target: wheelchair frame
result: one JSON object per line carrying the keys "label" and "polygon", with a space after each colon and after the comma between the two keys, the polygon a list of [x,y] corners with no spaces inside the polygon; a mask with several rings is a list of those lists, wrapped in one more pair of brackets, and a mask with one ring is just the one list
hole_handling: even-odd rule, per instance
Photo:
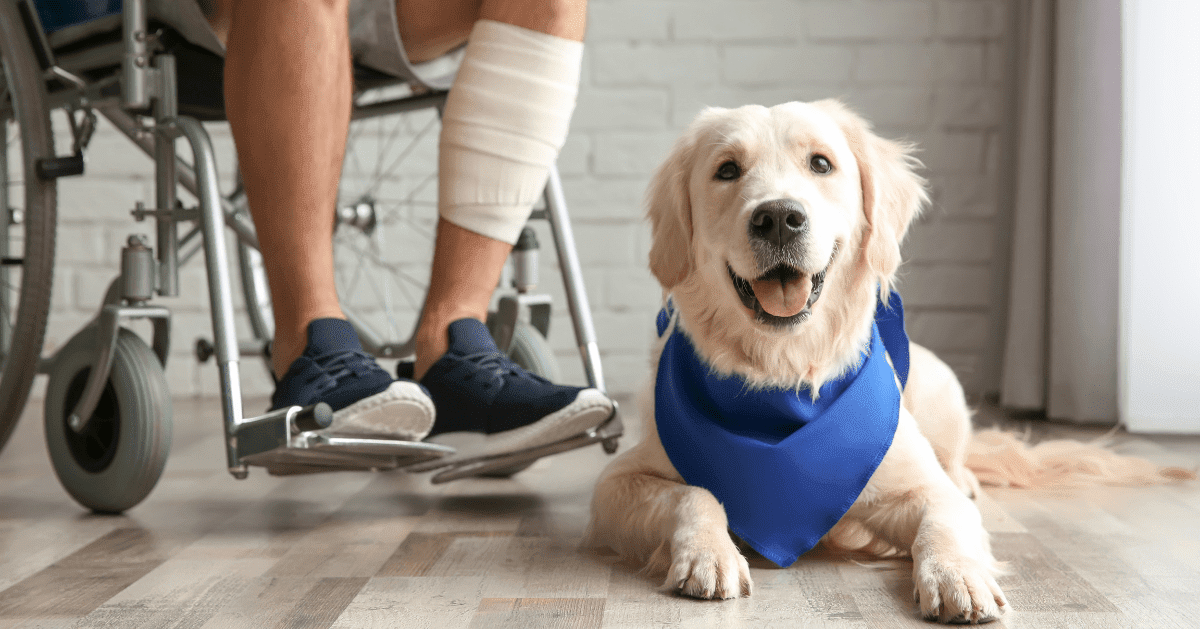
{"label": "wheelchair frame", "polygon": [[[170,341],[170,311],[148,303],[153,296],[178,296],[180,266],[202,250],[205,258],[213,334],[212,352],[218,367],[228,470],[236,479],[246,478],[249,465],[290,465],[293,472],[356,469],[396,468],[442,456],[454,450],[430,443],[328,437],[311,431],[328,423],[328,407],[286,408],[255,417],[244,417],[238,357],[243,353],[236,338],[230,263],[225,242],[227,228],[246,246],[258,249],[254,229],[241,218],[233,202],[221,195],[212,141],[198,120],[179,114],[175,56],[156,52],[156,35],[148,32],[146,0],[123,0],[120,66],[116,73],[91,82],[57,65],[51,48],[29,0],[17,0],[14,9],[0,9],[0,19],[20,19],[28,34],[45,80],[57,80],[69,88],[46,95],[45,109],[66,109],[75,141],[75,155],[40,160],[38,174],[51,179],[83,173],[83,154],[98,112],[155,161],[155,208],[138,207],[132,212],[137,220],[155,219],[155,247],[133,236],[122,254],[122,272],[112,283],[94,324],[99,327],[101,343],[81,396],[67,422],[76,432],[85,428],[108,381],[121,323],[133,319],[149,319],[153,326],[152,348],[164,365]],[[545,210],[534,215],[549,222],[561,268],[574,331],[589,385],[604,390],[604,380],[596,339],[559,175],[552,165],[544,194]],[[455,468],[434,477],[436,482],[498,470],[518,468],[539,457],[601,441],[608,453],[615,452],[622,425],[616,413],[606,424],[573,439]],[[434,90],[354,108],[355,119],[434,108],[440,113],[447,93]],[[500,299],[500,347],[506,347],[521,308],[542,308],[546,303],[535,296],[519,295]],[[413,340],[394,346],[374,337],[362,326],[356,326],[367,350],[378,357],[400,357],[412,354]],[[199,198],[197,208],[183,208],[176,196],[179,185]],[[176,156],[176,140],[183,138],[194,156],[191,164]],[[39,373],[49,373],[54,357],[39,361]],[[193,223],[190,231],[180,237],[178,223]],[[538,310],[536,320],[548,323],[548,310]],[[104,54],[114,57],[112,46]]]}

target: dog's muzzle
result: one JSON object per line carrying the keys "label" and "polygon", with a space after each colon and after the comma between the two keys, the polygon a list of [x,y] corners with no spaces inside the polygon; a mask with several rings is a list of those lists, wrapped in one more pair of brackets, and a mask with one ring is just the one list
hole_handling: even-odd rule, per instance
{"label": "dog's muzzle", "polygon": [[754,312],[758,322],[781,328],[797,324],[809,316],[823,286],[825,270],[808,275],[803,269],[812,265],[805,262],[809,228],[808,215],[803,205],[797,200],[782,198],[762,202],[753,210],[747,225],[749,243],[757,268],[767,270],[754,279],[741,278],[728,263],[727,268],[739,296],[746,307]]}
{"label": "dog's muzzle", "polygon": [[[808,277],[800,270],[793,266],[785,264],[777,265],[753,280],[748,280],[738,275],[727,262],[727,270],[737,294],[745,307],[753,312],[757,321],[778,328],[785,328],[798,324],[809,317],[822,292],[827,273],[837,256],[840,248],[840,242],[835,242],[830,258],[824,269]],[[771,309],[779,312],[779,301],[782,293],[783,302],[793,301],[799,296],[791,293],[807,289],[807,295],[802,308],[790,315],[782,316],[769,312],[763,305],[761,297],[774,301]],[[792,303],[791,309],[795,310],[796,303]]]}

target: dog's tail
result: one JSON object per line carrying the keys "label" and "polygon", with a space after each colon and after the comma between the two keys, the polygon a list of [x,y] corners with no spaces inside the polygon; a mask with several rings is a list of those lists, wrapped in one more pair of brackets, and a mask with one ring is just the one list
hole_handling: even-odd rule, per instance
{"label": "dog's tail", "polygon": [[969,444],[965,466],[974,473],[982,485],[1020,488],[1075,487],[1094,485],[1144,486],[1197,479],[1197,471],[1179,467],[1164,467],[1142,458],[1117,454],[1111,447],[1111,432],[1089,443],[1065,439],[1047,440],[1031,446],[1027,436],[992,428],[976,431]]}

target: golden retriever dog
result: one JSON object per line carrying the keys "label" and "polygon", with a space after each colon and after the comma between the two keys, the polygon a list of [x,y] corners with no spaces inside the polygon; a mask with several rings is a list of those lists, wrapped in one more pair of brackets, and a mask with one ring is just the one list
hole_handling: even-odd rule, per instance
{"label": "golden retriever dog", "polygon": [[[777,388],[805,398],[859,365],[871,345],[877,304],[887,299],[901,261],[899,243],[928,198],[909,146],[879,138],[865,121],[834,100],[706,110],[697,117],[654,176],[647,198],[652,230],[650,267],[677,311],[673,325],[681,329],[712,374],[742,378],[746,390]],[[861,491],[821,540],[837,546],[912,554],[915,595],[923,618],[974,624],[998,618],[1008,604],[994,577],[999,573],[973,496],[979,485],[964,464],[971,433],[970,415],[961,386],[948,366],[927,350],[912,343],[909,373],[890,440]],[[608,547],[667,575],[665,585],[696,598],[734,598],[752,592],[749,566],[732,538],[725,506],[708,489],[687,484],[664,447],[655,418],[655,395],[647,395],[643,405],[644,439],[607,466],[596,486],[586,544]],[[654,374],[668,334],[664,333],[652,351]],[[889,368],[889,385],[900,386]]]}

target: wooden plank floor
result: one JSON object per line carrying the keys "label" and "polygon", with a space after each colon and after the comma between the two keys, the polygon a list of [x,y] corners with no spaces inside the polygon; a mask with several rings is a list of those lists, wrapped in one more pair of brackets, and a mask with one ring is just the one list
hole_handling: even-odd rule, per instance
{"label": "wooden plank floor", "polygon": [[[610,557],[579,551],[592,484],[607,459],[598,446],[545,460],[510,480],[469,480],[433,487],[426,476],[400,473],[345,473],[275,479],[256,469],[246,481],[234,481],[224,470],[216,401],[180,400],[176,406],[176,437],[165,475],[147,501],[123,516],[95,516],[77,507],[57,483],[43,445],[40,404],[33,402],[0,460],[0,629],[88,627],[266,628],[449,627],[624,627],[923,627],[911,602],[911,562],[903,559],[879,561],[812,552],[789,569],[774,569],[761,559],[752,560],[755,596],[726,602],[699,602],[661,592],[657,581]],[[1113,488],[1065,491],[990,490],[980,503],[999,558],[1009,561],[1011,573],[1000,581],[1015,609],[994,627],[1200,627],[1200,482],[1146,489]],[[1200,465],[1200,438],[1123,438],[1121,448],[1170,464]],[[1094,436],[1098,430],[1050,426],[1041,434]],[[982,423],[1005,419],[992,412]]]}

